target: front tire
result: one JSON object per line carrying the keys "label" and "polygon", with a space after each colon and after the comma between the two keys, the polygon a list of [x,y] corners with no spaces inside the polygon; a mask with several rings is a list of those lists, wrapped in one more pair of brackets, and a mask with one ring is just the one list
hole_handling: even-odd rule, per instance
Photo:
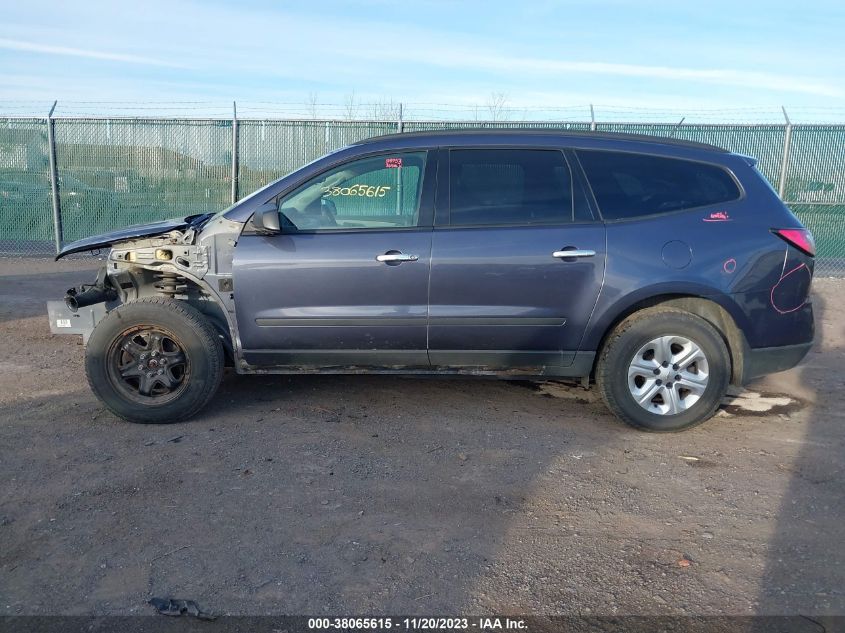
{"label": "front tire", "polygon": [[596,381],[607,407],[624,422],[638,429],[655,432],[677,432],[697,426],[712,417],[726,392],[731,374],[731,359],[723,338],[708,321],[679,309],[654,307],[642,310],[622,321],[609,336],[600,355],[596,371]]}
{"label": "front tire", "polygon": [[222,345],[215,329],[201,313],[187,303],[162,297],[150,297],[127,303],[111,311],[95,328],[88,342],[85,363],[89,385],[94,393],[112,413],[130,422],[160,424],[179,422],[192,416],[205,406],[217,390],[223,374],[224,356]]}

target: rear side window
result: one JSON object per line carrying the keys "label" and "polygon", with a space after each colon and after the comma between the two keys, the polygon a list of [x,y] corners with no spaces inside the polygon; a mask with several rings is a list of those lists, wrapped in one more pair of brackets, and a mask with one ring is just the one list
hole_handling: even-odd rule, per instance
{"label": "rear side window", "polygon": [[633,218],[722,203],[738,199],[741,195],[737,184],[727,171],[714,165],[685,160],[630,153],[602,151],[577,151],[579,158],[593,191],[604,219],[611,220]]}
{"label": "rear side window", "polygon": [[451,226],[552,224],[573,221],[572,176],[562,152],[553,150],[491,149],[451,150],[450,155],[450,222]]}

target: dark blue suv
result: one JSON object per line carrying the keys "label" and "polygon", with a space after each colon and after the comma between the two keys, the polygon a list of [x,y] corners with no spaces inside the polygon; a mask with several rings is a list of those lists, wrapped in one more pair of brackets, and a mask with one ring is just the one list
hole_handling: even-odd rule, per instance
{"label": "dark blue suv", "polygon": [[780,200],[750,158],[707,145],[672,139],[610,134],[512,130],[467,130],[393,135],[365,140],[330,154],[274,182],[222,212],[131,228],[69,244],[59,255],[111,246],[108,262],[94,283],[70,290],[65,302],[49,302],[52,330],[82,334],[87,342],[86,365],[91,387],[113,413],[134,422],[175,422],[194,414],[212,398],[227,363],[239,373],[423,373],[537,377],[575,377],[596,382],[609,408],[626,423],[650,431],[678,431],[710,418],[730,385],[796,365],[808,351],[813,341],[813,316],[809,298],[815,250],[811,235]]}

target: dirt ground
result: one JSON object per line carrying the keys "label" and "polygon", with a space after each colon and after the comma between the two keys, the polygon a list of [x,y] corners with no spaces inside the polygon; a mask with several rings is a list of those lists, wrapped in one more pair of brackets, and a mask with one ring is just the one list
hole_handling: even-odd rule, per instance
{"label": "dirt ground", "polygon": [[50,335],[43,302],[62,296],[67,287],[92,280],[97,261],[0,260],[0,479],[0,614],[148,614],[151,596],[191,598],[207,610],[233,614],[446,614],[494,612],[520,614],[845,614],[845,497],[844,280],[817,279],[814,286],[819,344],[799,368],[757,382],[707,424],[682,434],[652,435],[628,429],[608,414],[594,392],[561,383],[358,376],[246,377],[228,374],[213,404],[191,422],[159,427],[127,424],[108,414],[86,387],[79,338]]}

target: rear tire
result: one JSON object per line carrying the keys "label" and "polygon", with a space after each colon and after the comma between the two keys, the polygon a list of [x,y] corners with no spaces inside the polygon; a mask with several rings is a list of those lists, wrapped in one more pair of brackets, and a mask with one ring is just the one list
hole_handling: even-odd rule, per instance
{"label": "rear tire", "polygon": [[609,336],[600,354],[596,370],[596,380],[606,406],[624,422],[637,429],[654,432],[677,432],[697,426],[713,416],[727,390],[731,372],[731,358],[721,334],[707,320],[678,309],[656,307],[642,310],[630,316],[620,323]]}
{"label": "rear tire", "polygon": [[189,418],[205,406],[215,394],[223,375],[224,353],[220,339],[214,328],[202,314],[187,303],[162,297],[150,297],[124,304],[113,310],[96,326],[88,342],[85,363],[89,385],[94,393],[112,413],[130,422],[158,424],[175,423]]}

